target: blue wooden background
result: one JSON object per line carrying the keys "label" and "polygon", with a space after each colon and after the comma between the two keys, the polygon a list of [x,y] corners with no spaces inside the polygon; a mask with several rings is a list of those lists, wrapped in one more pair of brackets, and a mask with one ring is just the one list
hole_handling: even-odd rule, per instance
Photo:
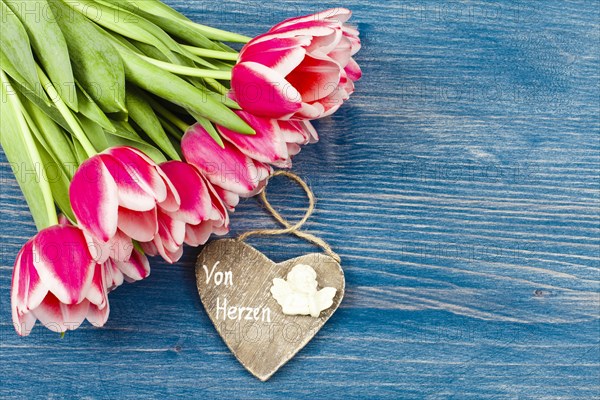
{"label": "blue wooden background", "polygon": [[[443,399],[590,398],[600,396],[600,264],[600,28],[598,1],[461,1],[327,1],[167,1],[195,20],[256,35],[281,19],[336,5],[351,7],[365,45],[357,58],[365,72],[354,96],[336,115],[317,124],[322,141],[304,150],[295,160],[295,171],[309,181],[320,202],[308,229],[326,239],[342,256],[348,291],[341,308],[308,346],[267,383],[260,383],[241,367],[217,335],[199,302],[194,280],[193,262],[198,250],[188,249],[181,263],[170,266],[153,259],[151,277],[140,284],[123,286],[111,295],[111,318],[104,329],[85,326],[62,339],[39,326],[28,339],[16,337],[10,322],[10,275],[15,254],[36,230],[3,156],[1,160],[0,396],[30,397],[153,398],[178,396],[244,398],[386,397]],[[315,249],[295,238],[251,239],[252,243],[278,262]],[[247,200],[232,218],[233,233],[275,226],[254,200]],[[275,180],[270,191],[274,203],[288,216],[299,215],[305,202],[301,192],[285,181]]]}

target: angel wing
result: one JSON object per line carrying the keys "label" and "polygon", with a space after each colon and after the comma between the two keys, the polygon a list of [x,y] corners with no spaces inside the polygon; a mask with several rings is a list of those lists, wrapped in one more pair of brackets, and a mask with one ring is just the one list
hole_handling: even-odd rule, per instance
{"label": "angel wing", "polygon": [[293,291],[290,286],[285,280],[278,278],[273,278],[273,285],[270,290],[272,295],[279,304],[283,306],[287,301],[289,297]]}
{"label": "angel wing", "polygon": [[325,287],[317,292],[313,297],[313,300],[310,305],[310,312],[311,316],[315,317],[319,316],[321,311],[325,310],[332,306],[334,297],[338,289],[331,287]]}

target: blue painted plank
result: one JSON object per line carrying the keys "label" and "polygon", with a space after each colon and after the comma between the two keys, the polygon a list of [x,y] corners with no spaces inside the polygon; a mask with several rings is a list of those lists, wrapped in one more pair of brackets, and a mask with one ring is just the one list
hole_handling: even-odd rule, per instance
{"label": "blue painted plank", "polygon": [[[111,297],[111,317],[105,329],[86,326],[62,339],[38,326],[29,338],[18,338],[10,326],[10,267],[19,248],[36,231],[4,157],[0,165],[0,349],[0,397],[151,397],[192,396],[244,398],[383,397],[422,398],[591,398],[600,396],[600,87],[600,12],[597,2],[464,1],[447,3],[420,1],[346,1],[362,34],[364,47],[357,57],[365,74],[350,102],[332,117],[317,123],[322,142],[305,149],[295,160],[295,171],[309,181],[319,200],[317,212],[306,227],[326,240],[342,255],[349,290],[341,308],[306,348],[267,383],[260,383],[244,371],[217,336],[201,306],[194,283],[193,262],[198,250],[188,249],[182,261],[173,267],[153,259],[152,276],[144,282],[119,288]],[[332,2],[260,1],[168,1],[196,21],[255,35],[280,20],[338,4]],[[250,240],[277,262],[315,249],[295,238]],[[233,234],[274,225],[254,200],[246,200],[232,218]],[[273,203],[292,219],[306,204],[300,190],[277,179],[270,184]]]}

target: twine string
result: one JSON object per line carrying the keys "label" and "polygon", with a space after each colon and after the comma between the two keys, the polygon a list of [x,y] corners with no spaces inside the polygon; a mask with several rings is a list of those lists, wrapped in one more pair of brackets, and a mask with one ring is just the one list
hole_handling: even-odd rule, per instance
{"label": "twine string", "polygon": [[285,227],[284,229],[261,229],[249,231],[239,236],[237,240],[243,241],[252,236],[280,235],[287,234],[292,234],[309,242],[321,248],[328,255],[338,262],[342,262],[340,258],[325,241],[318,237],[305,231],[299,229],[306,223],[313,213],[315,209],[315,197],[313,193],[306,183],[297,175],[287,171],[280,170],[273,173],[272,177],[279,176],[284,176],[297,183],[306,193],[309,203],[308,207],[303,217],[300,221],[293,225],[283,218],[280,213],[276,211],[267,199],[266,187],[258,196],[267,210],[275,220]]}

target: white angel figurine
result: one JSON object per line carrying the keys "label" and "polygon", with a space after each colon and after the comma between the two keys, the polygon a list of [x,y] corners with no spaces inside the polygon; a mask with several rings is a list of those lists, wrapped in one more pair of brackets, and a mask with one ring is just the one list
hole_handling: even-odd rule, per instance
{"label": "white angel figurine", "polygon": [[294,266],[287,276],[287,280],[277,278],[273,279],[273,285],[271,288],[271,294],[280,305],[284,314],[289,315],[310,315],[313,317],[318,317],[321,311],[331,307],[337,289],[332,287],[328,287],[318,290],[317,274],[311,266],[303,264],[299,264]]}

